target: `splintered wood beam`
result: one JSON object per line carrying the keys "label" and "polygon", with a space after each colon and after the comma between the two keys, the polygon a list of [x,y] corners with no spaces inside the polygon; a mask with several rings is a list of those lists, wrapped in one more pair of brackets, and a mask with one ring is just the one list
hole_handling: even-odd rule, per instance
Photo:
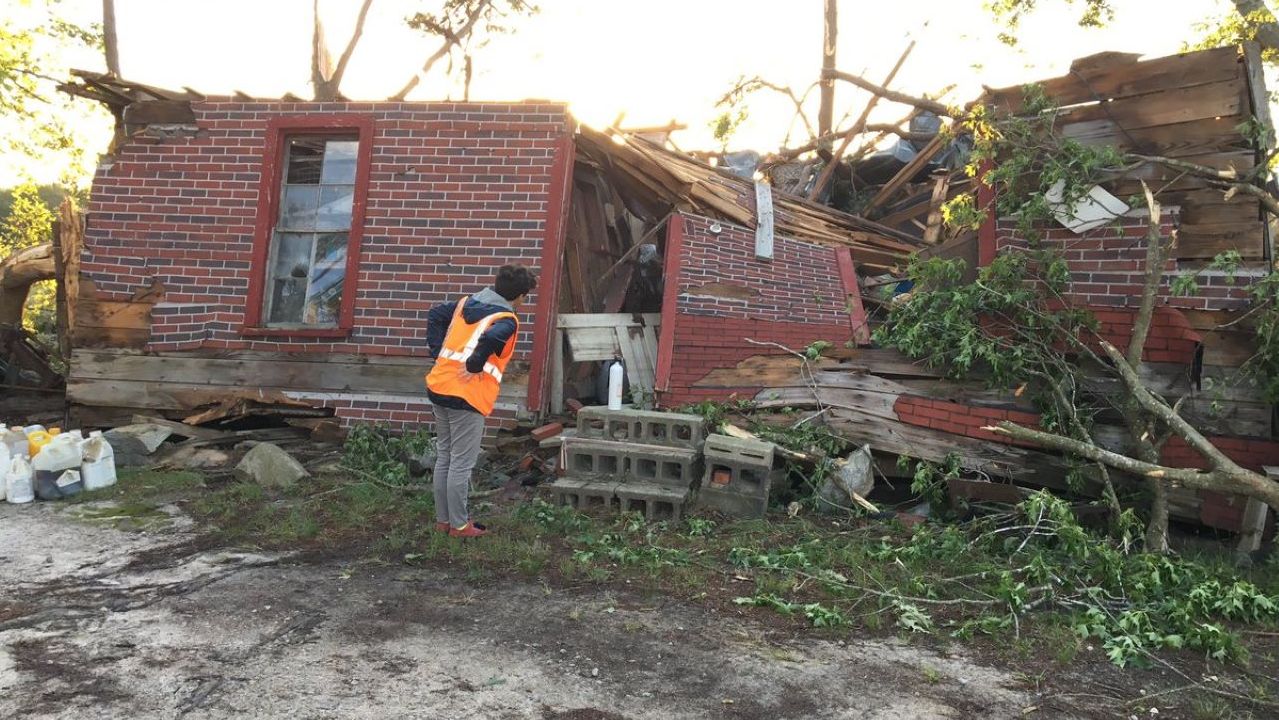
{"label": "splintered wood beam", "polygon": [[[807,197],[808,200],[815,200],[821,193],[829,182],[845,151],[855,136],[859,135],[864,129],[871,113],[877,104],[881,96],[873,93],[870,99],[858,119],[845,135],[842,141],[824,168]],[[891,70],[883,83],[885,86],[890,85],[916,45],[913,39],[908,45]]]}
{"label": "splintered wood beam", "polygon": [[863,215],[869,216],[893,196],[947,145],[948,135],[944,128],[925,148],[919,151],[916,156],[879,190],[862,211]]}
{"label": "splintered wood beam", "polygon": [[943,225],[943,218],[942,207],[945,203],[948,195],[950,183],[950,173],[944,170],[934,173],[934,184],[931,199],[929,205],[929,213],[923,237],[925,243],[935,245],[941,240]]}

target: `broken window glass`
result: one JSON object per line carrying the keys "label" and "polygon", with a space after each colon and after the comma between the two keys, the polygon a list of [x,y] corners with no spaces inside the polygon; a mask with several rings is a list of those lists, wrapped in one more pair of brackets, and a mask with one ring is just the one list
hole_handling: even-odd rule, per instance
{"label": "broken window glass", "polygon": [[335,327],[339,324],[346,279],[347,242],[352,221],[358,140],[347,137],[308,136],[289,138],[287,146],[279,212],[273,236],[268,269],[265,315],[268,326]]}

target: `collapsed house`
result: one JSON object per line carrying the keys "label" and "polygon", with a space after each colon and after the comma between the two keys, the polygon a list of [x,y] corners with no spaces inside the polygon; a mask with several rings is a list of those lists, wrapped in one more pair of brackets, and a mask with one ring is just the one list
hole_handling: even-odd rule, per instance
{"label": "collapsed house", "polygon": [[[425,318],[428,308],[472,291],[505,262],[534,266],[541,278],[494,419],[494,427],[563,410],[569,401],[595,398],[601,362],[622,359],[636,405],[674,407],[707,400],[748,399],[763,409],[814,407],[833,432],[881,451],[935,460],[957,453],[967,470],[1060,488],[1071,464],[1060,456],[982,430],[1000,419],[1036,423],[1035,409],[1015,393],[951,380],[871,341],[872,308],[913,251],[967,258],[973,268],[1022,243],[1012,219],[990,216],[980,231],[947,238],[940,231],[940,205],[968,182],[951,162],[935,162],[947,147],[936,131],[872,187],[873,220],[836,210],[723,167],[714,167],[641,136],[577,128],[563,105],[543,102],[501,103],[308,102],[175,92],[82,72],[66,90],[104,102],[122,122],[113,152],[98,168],[82,240],[64,273],[72,343],[68,397],[81,422],[100,425],[141,410],[185,417],[230,400],[322,408],[344,421],[411,427],[427,423]],[[1079,140],[1245,171],[1267,157],[1239,128],[1247,119],[1268,117],[1256,52],[1226,48],[1146,61],[1114,53],[1077,61],[1069,75],[1042,84],[1061,107],[1060,133]],[[1231,382],[1251,351],[1248,331],[1222,325],[1246,303],[1246,284],[1209,272],[1201,294],[1185,299],[1164,291],[1146,361],[1153,384],[1168,398],[1186,397],[1185,412],[1237,461],[1254,469],[1279,462],[1272,408]],[[1106,185],[1115,196],[1131,196],[1142,178],[1164,189],[1164,226],[1181,228],[1170,276],[1230,249],[1240,253],[1244,275],[1261,276],[1274,260],[1271,234],[1255,198],[1223,195],[1196,178],[1150,164]],[[1105,338],[1119,341],[1132,331],[1146,219],[1132,216],[1083,233],[1046,227],[1045,241],[1062,247],[1076,278],[1071,298],[1097,312]],[[1241,499],[1178,489],[1173,515],[1234,531],[1245,523]],[[1168,463],[1193,467],[1198,457],[1174,441],[1164,450]],[[984,102],[1015,111],[1021,91],[990,90]],[[818,341],[829,344],[824,358],[807,362],[794,353]]]}

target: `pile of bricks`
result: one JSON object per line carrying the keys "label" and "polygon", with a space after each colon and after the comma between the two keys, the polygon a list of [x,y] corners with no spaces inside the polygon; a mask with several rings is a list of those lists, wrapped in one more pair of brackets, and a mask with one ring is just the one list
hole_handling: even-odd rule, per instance
{"label": "pile of bricks", "polygon": [[767,506],[773,451],[772,444],[719,436],[706,437],[704,420],[700,416],[626,409],[613,411],[602,407],[588,407],[578,412],[576,436],[564,438],[562,459],[565,475],[549,487],[558,503],[585,510],[598,509],[638,512],[650,520],[678,520],[695,499],[702,505],[733,515],[762,516]]}

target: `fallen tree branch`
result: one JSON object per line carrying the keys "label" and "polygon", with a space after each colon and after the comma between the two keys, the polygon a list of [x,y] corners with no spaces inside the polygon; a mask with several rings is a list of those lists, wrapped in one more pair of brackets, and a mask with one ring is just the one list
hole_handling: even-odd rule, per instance
{"label": "fallen tree branch", "polygon": [[946,105],[937,101],[914,96],[887,88],[850,73],[836,70],[823,70],[822,77],[848,82],[886,100],[916,107],[921,110],[931,112],[937,115],[947,117],[956,117],[956,113]]}

